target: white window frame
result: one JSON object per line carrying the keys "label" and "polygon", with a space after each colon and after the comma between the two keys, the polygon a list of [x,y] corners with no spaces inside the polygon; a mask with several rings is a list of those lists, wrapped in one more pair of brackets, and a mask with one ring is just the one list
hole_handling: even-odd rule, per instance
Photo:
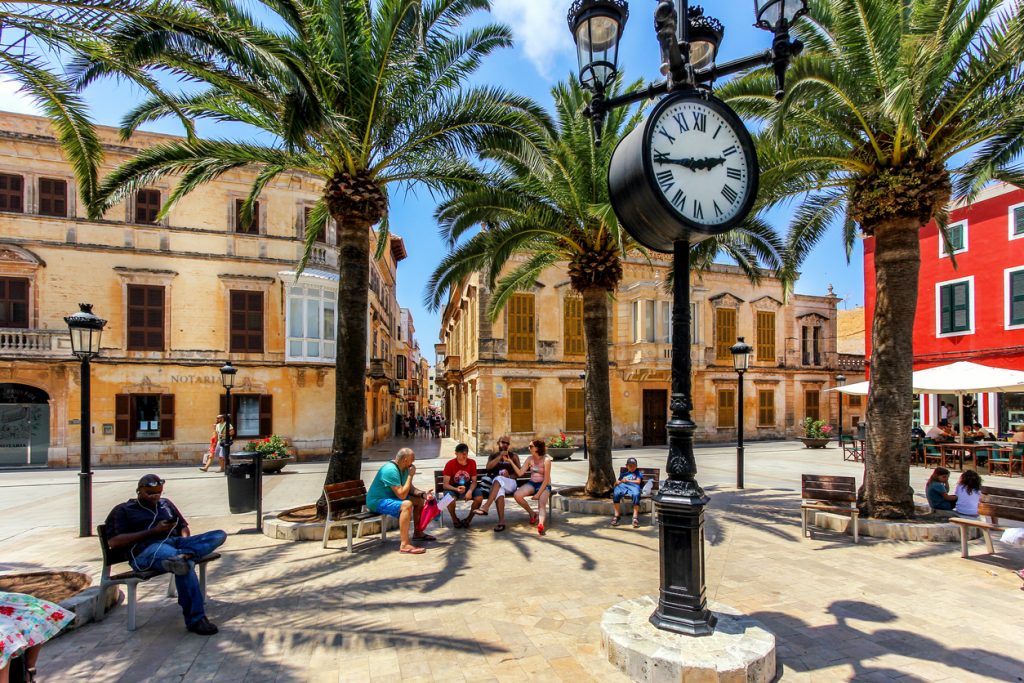
{"label": "white window frame", "polygon": [[1019,203],[1011,206],[1008,209],[1008,240],[1024,239],[1024,232],[1014,235],[1015,221],[1015,210],[1020,209],[1024,209],[1024,203]]}
{"label": "white window frame", "polygon": [[[286,283],[285,297],[286,301],[285,326],[285,356],[287,362],[318,362],[333,363],[336,359],[337,339],[327,339],[325,333],[327,329],[325,318],[325,311],[332,306],[334,311],[334,321],[335,335],[338,317],[337,304],[337,292],[334,288],[317,283],[304,282],[301,280],[296,283]],[[311,297],[304,291],[311,289],[320,290],[320,334],[319,338],[307,337],[296,337],[291,334],[291,324],[293,313],[293,298],[298,297],[303,303],[303,310]],[[320,345],[320,356],[297,355],[291,354],[291,345],[293,341],[299,341],[303,346],[303,352],[307,349],[306,343],[317,341]],[[292,293],[292,288],[300,288],[304,290],[303,294],[297,295]],[[305,324],[305,309],[301,314]],[[333,349],[328,351],[328,345]]]}
{"label": "white window frame", "polygon": [[[976,291],[975,286],[974,275],[941,282],[937,282],[935,286],[935,330],[936,338],[944,338],[971,335],[975,333],[975,303]],[[956,284],[968,281],[969,329],[964,331],[942,333],[941,329],[941,287]]]}
{"label": "white window frame", "polygon": [[947,225],[947,234],[954,226],[962,225],[963,237],[963,244],[962,248],[949,252],[944,249],[946,243],[941,230],[938,232],[939,254],[939,258],[945,258],[953,254],[960,254],[968,251],[969,245],[968,239],[969,233],[969,225],[967,219],[952,222]]}
{"label": "white window frame", "polygon": [[1024,323],[1018,324],[1011,324],[1011,291],[1010,289],[1011,275],[1016,272],[1020,272],[1024,271],[1024,264],[1017,266],[1008,268],[1004,270],[1004,329],[1011,330],[1024,329]]}

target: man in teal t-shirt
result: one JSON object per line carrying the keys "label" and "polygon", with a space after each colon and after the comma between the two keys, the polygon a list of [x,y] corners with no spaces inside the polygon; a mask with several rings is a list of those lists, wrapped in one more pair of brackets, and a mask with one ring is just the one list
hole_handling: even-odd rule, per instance
{"label": "man in teal t-shirt", "polygon": [[398,518],[401,538],[400,552],[404,554],[423,554],[425,550],[410,543],[409,533],[410,519],[413,523],[413,540],[434,541],[434,537],[424,533],[419,524],[422,508],[425,501],[433,497],[431,493],[416,489],[412,484],[416,472],[414,451],[409,448],[402,448],[397,453],[395,459],[384,464],[377,473],[368,489],[366,503],[371,512]]}

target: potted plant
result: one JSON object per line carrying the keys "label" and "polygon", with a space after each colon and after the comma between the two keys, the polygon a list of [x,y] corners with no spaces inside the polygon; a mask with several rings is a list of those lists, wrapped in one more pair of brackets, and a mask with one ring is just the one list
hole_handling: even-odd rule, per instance
{"label": "potted plant", "polygon": [[263,455],[262,467],[263,473],[279,473],[292,458],[287,451],[288,446],[286,441],[278,435],[272,435],[266,438],[248,442],[243,450],[247,452],[259,452]]}
{"label": "potted plant", "polygon": [[569,459],[576,450],[576,447],[571,437],[567,437],[564,431],[560,431],[558,436],[550,437],[547,442],[547,452],[553,459]]}
{"label": "potted plant", "polygon": [[807,448],[825,448],[831,439],[832,427],[823,420],[815,420],[808,416],[803,422],[804,436],[800,439]]}

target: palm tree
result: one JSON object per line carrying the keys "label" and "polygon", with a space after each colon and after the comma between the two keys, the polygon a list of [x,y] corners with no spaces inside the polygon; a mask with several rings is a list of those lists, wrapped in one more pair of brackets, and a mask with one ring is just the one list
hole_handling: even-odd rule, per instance
{"label": "palm tree", "polygon": [[[571,288],[582,296],[587,378],[586,406],[589,464],[587,494],[606,496],[614,485],[608,352],[608,302],[623,278],[623,261],[628,253],[644,252],[619,226],[608,198],[607,169],[615,144],[642,119],[642,111],[629,116],[626,109],[611,110],[604,122],[602,136],[609,144],[594,147],[591,122],[582,115],[590,99],[574,79],[557,84],[552,90],[556,122],[553,128],[540,121],[535,126],[540,146],[502,147],[485,153],[495,163],[489,184],[461,191],[439,206],[436,215],[452,248],[431,276],[424,301],[436,311],[451,290],[474,272],[484,272],[492,291],[486,311],[493,321],[516,291],[529,288],[546,268],[567,262]],[[707,266],[720,249],[730,254],[756,279],[758,259],[776,265],[777,242],[771,229],[759,222],[695,246],[695,262]],[[528,256],[522,264],[506,272],[507,262],[515,254]],[[456,247],[460,238],[481,224],[487,227]]]}
{"label": "palm tree", "polygon": [[337,222],[339,274],[334,436],[326,483],[359,478],[365,417],[366,321],[372,227],[379,224],[380,244],[386,244],[389,185],[419,182],[436,192],[478,182],[479,174],[465,158],[481,145],[518,138],[524,119],[543,116],[530,101],[494,87],[462,88],[462,83],[488,53],[512,43],[508,28],[490,23],[459,33],[464,18],[490,6],[485,0],[259,0],[259,23],[223,0],[192,0],[191,11],[209,20],[206,28],[175,15],[166,19],[132,18],[92,56],[96,60],[83,75],[84,82],[108,71],[170,69],[206,86],[196,93],[148,99],[127,115],[121,129],[126,137],[146,121],[180,112],[188,117],[246,123],[262,135],[246,141],[211,141],[190,137],[149,148],[104,179],[91,212],[96,216],[159,176],[179,174],[181,179],[162,210],[165,215],[185,195],[233,168],[250,167],[259,171],[239,216],[247,222],[263,187],[281,173],[301,172],[323,179],[323,195],[312,211],[306,235],[306,254],[329,218]]}
{"label": "palm tree", "polygon": [[876,300],[873,323],[866,462],[861,504],[872,517],[901,518],[914,515],[907,443],[912,417],[913,328],[918,294],[919,230],[933,219],[944,234],[950,199],[970,201],[986,183],[996,178],[1020,185],[1024,180],[1024,170],[1014,165],[1024,145],[1024,10],[1018,0],[1007,5],[998,0],[812,0],[810,17],[794,28],[807,46],[790,70],[784,100],[773,100],[774,80],[767,70],[756,71],[723,87],[719,92],[737,110],[765,121],[770,132],[761,139],[762,189],[767,204],[797,202],[787,240],[787,267],[794,268],[834,221],[842,220],[848,254],[858,231],[874,238]]}

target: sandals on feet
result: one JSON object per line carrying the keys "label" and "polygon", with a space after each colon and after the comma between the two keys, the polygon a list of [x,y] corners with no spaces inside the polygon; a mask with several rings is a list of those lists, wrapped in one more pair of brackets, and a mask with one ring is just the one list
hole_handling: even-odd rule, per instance
{"label": "sandals on feet", "polygon": [[614,526],[618,526],[620,522],[620,516],[618,515],[614,515],[612,519],[611,525]]}
{"label": "sandals on feet", "polygon": [[474,515],[486,516],[487,515],[489,511],[481,508],[479,508],[472,511]]}
{"label": "sandals on feet", "polygon": [[495,532],[501,532],[505,530],[506,526],[504,524],[500,524],[496,526],[495,526],[493,530]]}
{"label": "sandals on feet", "polygon": [[539,518],[536,514],[531,514],[529,519],[529,523],[532,527],[533,526],[538,524]]}
{"label": "sandals on feet", "polygon": [[466,526],[465,522],[456,517],[454,518],[453,519],[453,527],[457,529],[462,528]]}
{"label": "sandals on feet", "polygon": [[640,525],[638,517],[634,517],[632,521],[632,527],[635,528],[639,528]]}
{"label": "sandals on feet", "polygon": [[423,554],[426,552],[424,548],[420,547],[412,546],[407,546],[409,547],[399,549],[400,554]]}
{"label": "sandals on feet", "polygon": [[545,528],[543,524],[538,524],[537,528],[538,532],[539,535],[543,536],[546,532]]}

